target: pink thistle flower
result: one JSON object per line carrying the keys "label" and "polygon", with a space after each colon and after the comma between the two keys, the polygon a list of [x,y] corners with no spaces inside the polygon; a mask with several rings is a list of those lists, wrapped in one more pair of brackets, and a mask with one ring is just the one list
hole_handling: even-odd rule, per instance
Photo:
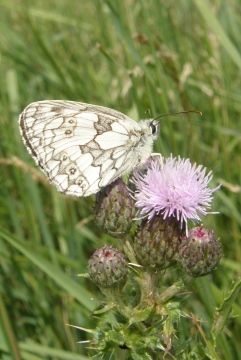
{"label": "pink thistle flower", "polygon": [[185,223],[187,232],[187,223],[188,219],[201,221],[200,215],[207,215],[207,209],[211,208],[212,193],[221,187],[219,186],[214,189],[210,189],[208,185],[212,178],[212,171],[206,175],[206,169],[201,165],[197,166],[196,164],[192,165],[189,159],[173,158],[172,156],[165,159],[152,159],[148,161],[147,166],[144,172],[140,171],[135,172],[131,181],[137,187],[133,195],[136,202],[135,206],[139,209],[139,214],[144,218],[148,218],[148,222],[158,215],[161,215],[164,220],[168,217],[175,217],[181,224]]}

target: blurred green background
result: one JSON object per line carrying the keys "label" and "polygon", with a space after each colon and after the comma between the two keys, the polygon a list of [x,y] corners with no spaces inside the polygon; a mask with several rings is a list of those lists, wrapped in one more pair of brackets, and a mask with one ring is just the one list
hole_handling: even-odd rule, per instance
{"label": "blurred green background", "polygon": [[[30,102],[48,99],[67,99],[106,106],[121,111],[136,120],[147,117],[145,110],[150,108],[152,116],[191,109],[203,111],[203,117],[193,114],[161,118],[161,135],[155,145],[155,150],[166,156],[190,157],[192,163],[202,164],[213,172],[212,188],[222,183],[222,189],[215,193],[212,209],[221,213],[204,218],[204,226],[215,230],[215,235],[222,240],[224,256],[217,270],[211,275],[197,280],[184,304],[188,313],[199,319],[208,336],[213,312],[228,293],[232,280],[239,278],[241,258],[240,236],[241,216],[240,212],[241,118],[241,8],[239,0],[178,0],[139,0],[95,1],[61,0],[41,1],[31,0],[1,1],[0,46],[1,53],[0,102],[0,279],[0,359],[26,359],[88,359],[88,354],[84,346],[76,343],[87,339],[85,332],[65,326],[71,324],[87,328],[94,328],[96,319],[90,315],[101,298],[97,289],[83,278],[75,276],[85,272],[89,256],[104,243],[118,245],[115,240],[101,233],[95,225],[93,218],[94,195],[88,198],[73,198],[62,195],[46,181],[44,176],[36,167],[23,145],[18,127],[18,115]],[[233,312],[218,342],[217,352],[221,359],[241,359],[241,301],[239,296],[233,308]],[[195,334],[193,341],[200,342],[200,335]]]}

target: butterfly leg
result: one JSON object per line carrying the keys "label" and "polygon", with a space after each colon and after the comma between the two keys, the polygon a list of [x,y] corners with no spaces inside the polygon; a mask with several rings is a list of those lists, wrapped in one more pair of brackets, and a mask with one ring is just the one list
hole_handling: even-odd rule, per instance
{"label": "butterfly leg", "polygon": [[159,158],[160,164],[160,168],[163,169],[164,162],[163,159],[164,159],[162,155],[163,154],[157,153],[153,153],[152,152],[151,157],[154,157]]}

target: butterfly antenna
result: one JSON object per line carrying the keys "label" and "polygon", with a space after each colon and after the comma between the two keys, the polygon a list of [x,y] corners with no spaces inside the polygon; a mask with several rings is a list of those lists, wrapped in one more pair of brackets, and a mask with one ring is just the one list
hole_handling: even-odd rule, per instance
{"label": "butterfly antenna", "polygon": [[149,114],[150,118],[151,116],[151,110],[149,109],[148,108],[145,112],[145,114]]}
{"label": "butterfly antenna", "polygon": [[154,120],[156,120],[162,117],[173,115],[185,114],[190,113],[196,113],[200,115],[202,115],[202,112],[197,110],[190,110],[186,111],[183,111],[175,113],[170,113],[162,115],[159,116],[153,119]]}

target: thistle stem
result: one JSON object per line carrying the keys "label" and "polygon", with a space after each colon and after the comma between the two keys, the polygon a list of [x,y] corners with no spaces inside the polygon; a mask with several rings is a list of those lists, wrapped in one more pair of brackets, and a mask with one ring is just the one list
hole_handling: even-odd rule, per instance
{"label": "thistle stem", "polygon": [[193,277],[186,275],[185,278],[182,279],[177,282],[173,285],[168,288],[161,294],[160,295],[156,301],[157,305],[161,305],[165,303],[170,300],[173,296],[177,295],[177,294],[185,289],[187,285],[189,285],[195,280]]}

